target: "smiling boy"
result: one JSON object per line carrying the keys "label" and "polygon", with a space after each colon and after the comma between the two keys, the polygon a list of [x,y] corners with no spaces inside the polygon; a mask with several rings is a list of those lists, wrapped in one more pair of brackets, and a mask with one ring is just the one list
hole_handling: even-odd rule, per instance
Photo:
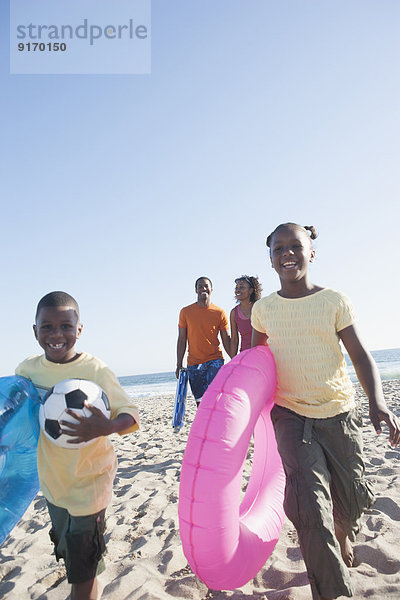
{"label": "smiling boy", "polygon": [[[41,432],[38,447],[38,470],[41,489],[46,499],[52,524],[50,535],[55,547],[56,559],[64,558],[68,580],[71,585],[71,600],[98,600],[101,596],[101,590],[96,577],[104,570],[103,556],[105,549],[104,534],[105,522],[105,510],[111,499],[112,486],[117,467],[116,455],[108,436],[113,433],[126,434],[138,429],[139,418],[137,410],[123,391],[116,377],[101,360],[84,352],[78,353],[74,347],[82,332],[77,301],[67,293],[58,291],[47,294],[39,302],[33,327],[35,337],[45,353],[25,359],[17,368],[15,373],[29,378],[38,389],[41,396],[61,380],[74,378],[94,381],[106,392],[110,403],[111,415],[110,421],[96,407],[89,407],[92,414],[87,419],[68,411],[78,420],[76,424],[61,422],[61,426],[68,425],[62,431],[71,437],[71,449],[61,448],[50,441]],[[73,444],[94,440],[87,446],[77,449]]]}

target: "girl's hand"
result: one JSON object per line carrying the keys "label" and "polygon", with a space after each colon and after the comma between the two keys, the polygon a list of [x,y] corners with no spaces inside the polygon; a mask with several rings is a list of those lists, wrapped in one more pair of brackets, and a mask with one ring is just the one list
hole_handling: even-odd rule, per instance
{"label": "girl's hand", "polygon": [[390,445],[394,448],[398,447],[400,440],[400,420],[390,411],[385,407],[380,407],[376,406],[374,407],[370,407],[370,411],[369,414],[371,422],[374,427],[377,434],[382,434],[381,424],[382,421],[386,423],[389,428],[389,441]]}
{"label": "girl's hand", "polygon": [[67,421],[60,421],[61,429],[62,433],[72,437],[67,443],[76,444],[83,442],[87,442],[97,437],[109,435],[112,431],[110,424],[110,420],[103,414],[101,410],[85,402],[85,406],[93,413],[88,417],[83,416],[68,408],[66,412],[79,422],[75,423]]}

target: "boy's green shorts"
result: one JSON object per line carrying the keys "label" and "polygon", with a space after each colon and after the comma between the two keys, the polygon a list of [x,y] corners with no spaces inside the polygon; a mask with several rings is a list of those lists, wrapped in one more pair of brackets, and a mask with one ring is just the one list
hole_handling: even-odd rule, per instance
{"label": "boy's green shorts", "polygon": [[92,579],[104,571],[105,567],[103,558],[106,548],[104,539],[105,523],[105,509],[95,514],[87,516],[73,516],[65,509],[54,505],[47,501],[52,527],[49,535],[54,545],[55,556],[58,562],[60,558],[64,558],[67,574],[68,582],[72,584],[82,583]]}

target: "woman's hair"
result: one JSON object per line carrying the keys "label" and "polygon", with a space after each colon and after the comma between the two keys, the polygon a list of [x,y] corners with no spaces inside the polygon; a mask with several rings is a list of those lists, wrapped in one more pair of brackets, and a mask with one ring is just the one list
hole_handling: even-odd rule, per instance
{"label": "woman's hair", "polygon": [[317,238],[318,234],[314,226],[304,226],[294,223],[288,222],[290,223],[284,223],[277,226],[273,232],[269,234],[266,240],[266,245],[270,248],[272,241],[273,237],[278,230],[285,228],[296,227],[301,229],[306,230],[307,234],[310,238],[311,241]]}
{"label": "woman's hair", "polygon": [[235,280],[236,285],[240,281],[244,281],[249,284],[253,291],[250,296],[250,301],[253,303],[261,298],[262,287],[257,276],[252,276],[243,275],[236,279]]}

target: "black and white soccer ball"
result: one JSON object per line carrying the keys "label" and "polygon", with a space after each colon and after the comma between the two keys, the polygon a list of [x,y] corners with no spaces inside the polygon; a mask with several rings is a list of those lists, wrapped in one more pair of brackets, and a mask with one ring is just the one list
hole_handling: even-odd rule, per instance
{"label": "black and white soccer ball", "polygon": [[71,449],[81,448],[92,443],[94,439],[87,442],[81,442],[72,444],[67,441],[73,439],[68,435],[61,433],[60,421],[78,422],[66,412],[67,407],[73,411],[86,417],[90,417],[92,413],[88,407],[84,406],[84,402],[100,409],[107,418],[110,418],[110,408],[108,399],[102,388],[95,383],[91,381],[80,379],[67,379],[56,384],[45,396],[39,410],[39,421],[41,429],[46,437],[55,444],[61,447]]}

